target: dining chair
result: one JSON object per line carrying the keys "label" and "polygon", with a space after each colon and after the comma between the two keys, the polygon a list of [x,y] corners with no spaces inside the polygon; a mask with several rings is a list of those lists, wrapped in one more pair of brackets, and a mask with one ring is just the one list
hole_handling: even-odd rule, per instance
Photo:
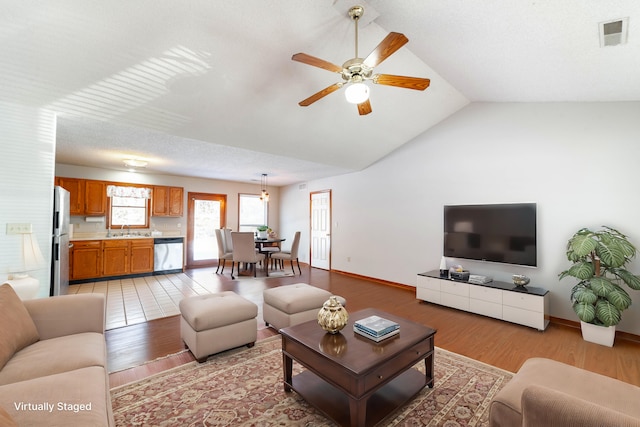
{"label": "dining chair", "polygon": [[233,246],[232,269],[231,278],[235,280],[234,273],[234,269],[237,262],[239,271],[240,263],[249,264],[253,270],[254,277],[256,277],[257,263],[262,261],[263,263],[266,275],[268,276],[268,267],[265,261],[265,254],[257,252],[255,247],[254,232],[230,232]]}
{"label": "dining chair", "polygon": [[288,260],[291,262],[291,266],[293,274],[295,275],[295,272],[293,262],[295,258],[299,271],[300,275],[302,274],[300,268],[298,256],[298,251],[301,231],[297,231],[294,236],[291,247],[290,251],[282,251],[271,254],[271,258],[275,260],[281,260],[283,261]]}
{"label": "dining chair", "polygon": [[224,228],[223,231],[223,238],[225,246],[225,251],[228,252],[233,252],[233,244],[231,235],[232,229],[230,228]]}
{"label": "dining chair", "polygon": [[223,230],[219,229],[215,229],[216,238],[217,242],[218,250],[218,265],[216,271],[217,275],[221,266],[222,266],[220,273],[223,273],[226,261],[227,260],[233,260],[233,253],[227,250],[227,246],[223,234]]}
{"label": "dining chair", "polygon": [[267,246],[263,245],[261,245],[260,250],[261,253],[265,254],[267,263],[272,263],[271,268],[274,268],[273,263],[276,262],[280,263],[280,260],[275,260],[270,257],[274,254],[281,251],[280,243],[279,242],[277,243],[272,243]]}

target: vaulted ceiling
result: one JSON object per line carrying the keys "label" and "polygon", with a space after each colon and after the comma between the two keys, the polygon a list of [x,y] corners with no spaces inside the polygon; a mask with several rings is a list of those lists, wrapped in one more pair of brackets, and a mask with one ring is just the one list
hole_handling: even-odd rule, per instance
{"label": "vaulted ceiling", "polygon": [[[124,169],[123,158],[146,158],[150,172],[249,182],[268,172],[270,185],[282,185],[360,170],[375,162],[472,102],[587,102],[640,100],[640,43],[635,19],[640,19],[640,3],[636,0],[490,0],[475,2],[459,0],[370,0],[366,2],[335,0],[246,0],[239,2],[216,0],[20,0],[0,0],[0,97],[3,101],[51,109],[58,113],[57,163]],[[355,106],[346,102],[341,90],[303,108],[297,102],[341,80],[338,74],[290,60],[292,55],[301,51],[339,65],[354,56],[354,25],[346,13],[354,3],[366,7],[359,29],[359,55],[366,56],[391,30],[405,34],[410,41],[376,68],[376,72],[430,78],[431,86],[424,92],[371,84],[372,114],[360,116]],[[600,23],[628,18],[628,41],[622,45],[601,47]]]}

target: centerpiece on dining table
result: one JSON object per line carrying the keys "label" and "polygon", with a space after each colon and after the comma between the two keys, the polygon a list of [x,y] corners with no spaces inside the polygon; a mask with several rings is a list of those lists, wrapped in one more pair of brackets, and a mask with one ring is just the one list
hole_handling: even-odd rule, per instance
{"label": "centerpiece on dining table", "polygon": [[267,239],[268,237],[268,233],[270,229],[267,225],[257,226],[257,238],[260,239]]}

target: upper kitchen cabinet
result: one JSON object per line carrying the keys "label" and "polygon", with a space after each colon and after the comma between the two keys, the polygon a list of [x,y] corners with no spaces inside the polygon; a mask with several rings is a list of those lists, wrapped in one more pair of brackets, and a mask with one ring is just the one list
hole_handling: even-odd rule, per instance
{"label": "upper kitchen cabinet", "polygon": [[70,215],[84,215],[84,198],[85,194],[84,185],[84,179],[68,178],[59,177],[57,180],[59,185],[65,189],[70,192]]}
{"label": "upper kitchen cabinet", "polygon": [[106,182],[90,180],[85,180],[85,215],[96,216],[101,216],[106,214],[107,206],[106,186]]}
{"label": "upper kitchen cabinet", "polygon": [[79,215],[98,216],[102,216],[106,215],[107,206],[106,187],[106,182],[102,181],[60,177],[57,178],[59,185],[70,192],[70,215],[81,216]]}
{"label": "upper kitchen cabinet", "polygon": [[183,198],[184,192],[182,187],[153,186],[152,205],[152,216],[158,216],[181,217],[183,214]]}

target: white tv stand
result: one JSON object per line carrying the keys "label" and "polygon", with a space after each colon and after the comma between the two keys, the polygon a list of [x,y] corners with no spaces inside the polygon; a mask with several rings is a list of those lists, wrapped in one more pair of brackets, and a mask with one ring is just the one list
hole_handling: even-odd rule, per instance
{"label": "white tv stand", "polygon": [[417,274],[416,297],[425,301],[523,325],[535,328],[542,331],[546,329],[549,322],[548,315],[548,307],[549,299],[547,290],[539,287],[518,287],[511,283],[494,281],[486,284],[473,284],[440,277],[438,270]]}

